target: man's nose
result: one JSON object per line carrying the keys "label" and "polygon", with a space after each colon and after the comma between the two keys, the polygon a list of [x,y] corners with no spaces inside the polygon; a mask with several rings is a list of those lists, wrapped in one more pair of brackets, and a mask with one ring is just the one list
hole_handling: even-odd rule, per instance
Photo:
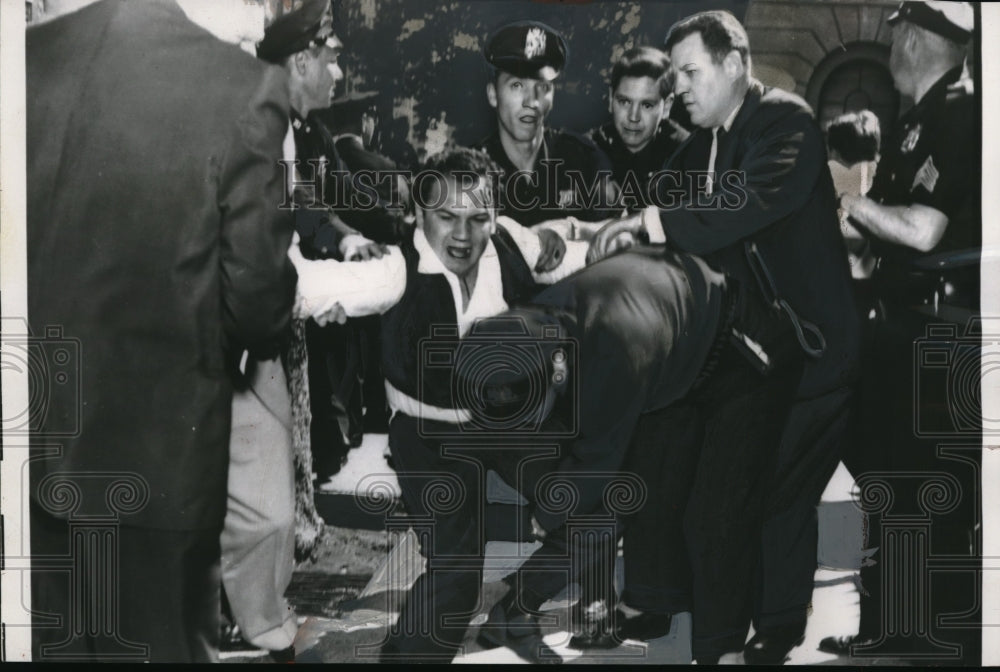
{"label": "man's nose", "polygon": [[628,120],[631,121],[636,122],[640,121],[639,106],[636,102],[629,105],[628,112]]}
{"label": "man's nose", "polygon": [[344,74],[338,63],[331,63],[326,66],[329,73],[334,83],[335,84],[340,81],[344,78]]}
{"label": "man's nose", "polygon": [[539,93],[535,87],[530,86],[527,87],[523,101],[523,106],[535,108],[538,107]]}
{"label": "man's nose", "polygon": [[452,227],[452,237],[458,241],[467,241],[470,237],[471,226],[468,220],[459,218]]}

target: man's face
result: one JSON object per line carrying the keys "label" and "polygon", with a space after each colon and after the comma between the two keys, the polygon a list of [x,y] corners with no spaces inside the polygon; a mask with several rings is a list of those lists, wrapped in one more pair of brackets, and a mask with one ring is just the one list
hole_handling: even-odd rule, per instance
{"label": "man's face", "polygon": [[912,26],[905,21],[903,21],[892,27],[892,38],[889,62],[889,67],[896,89],[903,94],[912,96],[914,92],[911,83],[912,71],[910,55],[914,47],[913,42],[916,36]]}
{"label": "man's face", "polygon": [[427,198],[427,204],[442,205],[429,209],[417,208],[418,221],[430,246],[446,268],[460,278],[465,276],[477,266],[495,226],[495,211],[490,205],[487,181],[482,178],[470,189],[460,190],[454,177],[448,176],[441,179],[434,179]]}
{"label": "man's face", "polygon": [[637,152],[644,148],[653,138],[660,122],[669,112],[670,101],[661,97],[658,81],[644,75],[643,77],[622,77],[612,95],[612,112],[614,125],[627,149],[631,152]]}
{"label": "man's face", "polygon": [[545,119],[552,108],[554,95],[554,86],[549,82],[543,80],[527,78],[520,78],[505,72],[500,72],[495,81],[488,84],[487,94],[490,105],[496,109],[501,134],[505,134],[515,141],[524,142],[532,140],[543,132]]}
{"label": "man's face", "polygon": [[714,63],[699,33],[694,32],[671,47],[670,56],[675,76],[674,93],[678,100],[686,106],[694,125],[704,128],[714,128],[723,124],[738,102],[734,92],[734,83],[737,73],[731,71],[732,65],[727,69],[727,61],[737,55],[734,51],[721,63]]}
{"label": "man's face", "polygon": [[307,49],[294,55],[294,71],[291,83],[293,90],[293,100],[296,104],[298,113],[303,117],[313,110],[329,107],[335,93],[336,84],[345,77],[337,62],[343,45],[332,29],[332,15],[329,9],[324,16],[317,34],[316,42]]}

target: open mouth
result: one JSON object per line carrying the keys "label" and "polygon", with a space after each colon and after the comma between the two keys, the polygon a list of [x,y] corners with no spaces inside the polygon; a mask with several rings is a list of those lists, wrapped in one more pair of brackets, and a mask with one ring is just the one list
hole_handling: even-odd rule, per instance
{"label": "open mouth", "polygon": [[471,254],[471,247],[465,247],[447,246],[447,251],[450,257],[463,260],[470,258]]}
{"label": "open mouth", "polygon": [[520,122],[529,125],[535,125],[538,121],[538,117],[534,115],[523,115],[518,118]]}

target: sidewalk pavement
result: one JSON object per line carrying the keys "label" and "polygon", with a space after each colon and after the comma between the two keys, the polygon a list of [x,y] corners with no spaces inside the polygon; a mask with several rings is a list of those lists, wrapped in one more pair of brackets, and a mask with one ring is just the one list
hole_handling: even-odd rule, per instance
{"label": "sidewalk pavement", "polygon": [[[327,542],[334,545],[318,566],[304,563],[295,574],[287,596],[299,615],[300,629],[295,644],[297,662],[376,663],[379,649],[406,590],[424,568],[412,532],[389,539],[389,533],[372,528],[369,506],[359,513],[327,504],[322,510],[337,511],[341,524],[354,525],[367,531],[331,526]],[[574,585],[541,608],[553,618],[543,628],[546,642],[567,662],[586,664],[685,664],[690,662],[691,617],[687,612],[675,616],[669,635],[646,643],[630,641],[615,649],[583,653],[569,648],[569,614],[578,588]],[[803,644],[791,652],[789,664],[873,664],[870,660],[840,658],[817,650],[820,639],[833,635],[848,635],[856,631],[859,609],[854,570],[818,569],[812,610]],[[487,544],[480,612],[467,633],[464,651],[454,662],[495,664],[526,663],[508,648],[484,650],[477,642],[477,626],[507,588],[500,580],[515,570],[538,545],[494,541]],[[366,435],[364,445],[352,452],[342,471],[318,489],[317,499],[336,497],[342,502],[357,500],[357,494],[378,492],[391,497],[398,495],[398,483],[384,459],[385,435]],[[852,562],[858,554],[851,547],[860,537],[851,537],[857,527],[850,507],[831,505],[820,511],[827,536],[840,535],[839,543],[827,544],[826,553],[838,562]],[[845,471],[837,471],[824,499],[842,502],[849,499],[850,478]],[[267,661],[265,651],[223,655],[223,662]],[[362,551],[363,546],[370,546],[367,557]],[[617,570],[621,579],[621,558]]]}

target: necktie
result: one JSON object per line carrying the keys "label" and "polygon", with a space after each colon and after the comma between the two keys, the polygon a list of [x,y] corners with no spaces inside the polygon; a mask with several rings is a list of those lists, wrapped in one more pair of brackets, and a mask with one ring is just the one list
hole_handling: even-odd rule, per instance
{"label": "necktie", "polygon": [[713,135],[708,164],[708,170],[709,172],[706,184],[706,194],[712,195],[715,181],[715,165],[717,157],[718,145],[718,128],[713,128],[712,133]]}

